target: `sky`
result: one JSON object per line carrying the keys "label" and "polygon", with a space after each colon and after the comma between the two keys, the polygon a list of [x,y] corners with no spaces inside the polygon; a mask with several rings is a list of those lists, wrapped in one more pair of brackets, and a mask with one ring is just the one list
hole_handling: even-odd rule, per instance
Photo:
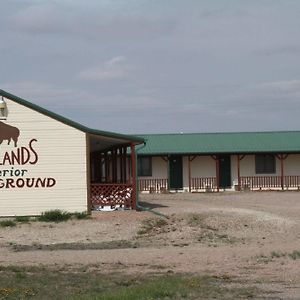
{"label": "sky", "polygon": [[89,127],[104,130],[134,134],[142,133],[213,132],[290,130],[300,130],[300,1],[296,0],[90,0],[1,0],[0,37],[0,88],[11,93]]}

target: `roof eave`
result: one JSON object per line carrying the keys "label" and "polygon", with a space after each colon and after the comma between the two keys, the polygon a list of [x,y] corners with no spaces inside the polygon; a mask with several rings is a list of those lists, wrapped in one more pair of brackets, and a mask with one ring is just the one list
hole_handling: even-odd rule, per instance
{"label": "roof eave", "polygon": [[133,141],[139,144],[144,142],[143,138],[135,136],[116,133],[115,132],[103,131],[89,128],[85,126],[71,120],[48,110],[19,97],[9,93],[1,89],[0,90],[0,95],[26,107],[34,110],[51,118],[77,129],[86,133],[103,136],[116,138],[121,139],[128,141]]}

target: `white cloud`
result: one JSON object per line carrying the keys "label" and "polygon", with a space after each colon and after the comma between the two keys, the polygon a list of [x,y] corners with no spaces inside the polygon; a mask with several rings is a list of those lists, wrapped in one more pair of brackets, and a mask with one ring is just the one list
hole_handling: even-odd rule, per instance
{"label": "white cloud", "polygon": [[15,30],[19,30],[36,34],[37,33],[54,33],[61,32],[63,29],[62,23],[64,19],[66,22],[66,16],[56,6],[49,3],[39,3],[27,7],[10,16],[8,20],[10,28]]}
{"label": "white cloud", "polygon": [[63,88],[46,83],[33,81],[23,81],[17,82],[5,83],[1,85],[1,88],[6,91],[20,97],[37,103],[44,104],[56,104],[61,102],[65,102],[83,96],[78,92],[73,89],[67,88]]}
{"label": "white cloud", "polygon": [[272,82],[264,83],[258,86],[258,88],[267,91],[279,91],[285,93],[299,93],[300,91],[300,80],[296,79],[295,80],[277,81]]}
{"label": "white cloud", "polygon": [[127,65],[126,58],[122,56],[118,56],[110,59],[101,64],[94,67],[89,68],[80,72],[77,77],[80,79],[82,79],[90,81],[102,81],[118,79],[123,79],[127,77],[128,77],[131,68]]}

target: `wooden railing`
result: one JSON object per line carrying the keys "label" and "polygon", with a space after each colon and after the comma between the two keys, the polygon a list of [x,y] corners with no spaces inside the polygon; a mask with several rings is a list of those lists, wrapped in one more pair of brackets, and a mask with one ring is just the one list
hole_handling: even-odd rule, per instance
{"label": "wooden railing", "polygon": [[300,176],[296,175],[291,175],[293,176],[284,176],[284,183],[285,187],[300,187]]}
{"label": "wooden railing", "polygon": [[243,176],[240,178],[241,188],[243,188],[247,187],[251,189],[262,188],[279,188],[300,187],[300,176],[296,175],[291,175],[289,176],[283,176],[283,178],[280,176]]}
{"label": "wooden railing", "polygon": [[138,190],[140,191],[159,192],[164,191],[168,189],[168,179],[143,179],[139,178],[138,182],[139,188]]}
{"label": "wooden railing", "polygon": [[213,189],[217,188],[217,181],[216,177],[202,177],[198,178],[191,178],[191,190],[197,190],[206,189],[204,190]]}
{"label": "wooden railing", "polygon": [[127,207],[132,209],[133,203],[133,188],[131,184],[103,183],[99,184],[91,184],[90,189],[91,205],[93,209],[97,210],[100,206],[114,206],[118,205]]}
{"label": "wooden railing", "polygon": [[281,187],[281,176],[243,176],[240,178],[241,186],[242,188],[249,187],[250,189],[261,188],[277,188]]}

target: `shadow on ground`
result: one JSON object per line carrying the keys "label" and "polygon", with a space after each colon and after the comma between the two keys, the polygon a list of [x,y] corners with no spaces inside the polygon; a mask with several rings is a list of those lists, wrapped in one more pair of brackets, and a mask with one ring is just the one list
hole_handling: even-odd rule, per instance
{"label": "shadow on ground", "polygon": [[140,206],[144,208],[150,209],[161,208],[165,208],[170,206],[168,206],[156,203],[151,203],[143,201],[139,201],[139,206]]}

